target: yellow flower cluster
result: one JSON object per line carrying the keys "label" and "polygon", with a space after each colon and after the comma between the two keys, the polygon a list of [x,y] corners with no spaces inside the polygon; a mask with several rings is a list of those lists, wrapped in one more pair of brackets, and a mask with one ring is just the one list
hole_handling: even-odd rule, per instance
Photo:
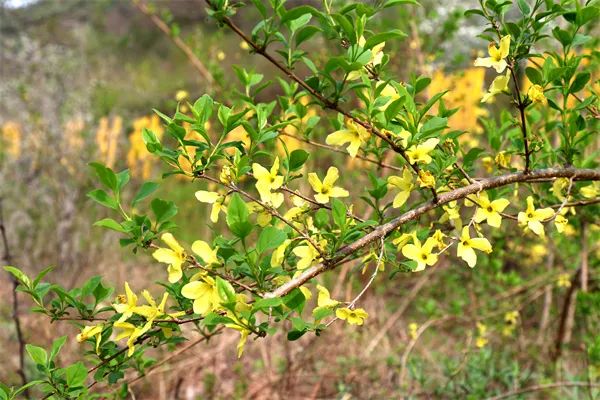
{"label": "yellow flower cluster", "polygon": [[143,140],[142,133],[143,129],[146,128],[153,132],[159,140],[162,136],[164,131],[158,115],[152,115],[139,118],[133,121],[133,131],[129,137],[130,147],[127,156],[127,164],[132,176],[147,180],[151,175],[152,167],[156,159],[147,150]]}
{"label": "yellow flower cluster", "polygon": [[117,149],[122,130],[122,117],[116,116],[111,118],[107,117],[101,118],[96,133],[96,142],[98,149],[101,162],[110,168],[114,167],[117,154]]}
{"label": "yellow flower cluster", "polygon": [[14,158],[18,158],[21,153],[22,133],[22,129],[20,124],[13,121],[9,121],[4,123],[2,127],[2,152],[5,153]]}

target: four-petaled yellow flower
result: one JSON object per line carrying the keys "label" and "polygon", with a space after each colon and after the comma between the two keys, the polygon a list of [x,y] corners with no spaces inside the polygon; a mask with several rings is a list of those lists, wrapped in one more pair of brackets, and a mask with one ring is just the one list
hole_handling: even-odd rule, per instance
{"label": "four-petaled yellow flower", "polygon": [[349,196],[349,192],[340,187],[334,186],[334,184],[339,177],[339,170],[335,167],[329,167],[326,175],[322,182],[315,173],[308,173],[308,180],[311,186],[316,193],[314,197],[316,201],[322,204],[328,203],[331,197],[345,197]]}
{"label": "four-petaled yellow flower", "polygon": [[327,136],[326,141],[327,145],[342,145],[346,143],[349,143],[347,150],[352,158],[356,157],[358,151],[362,144],[366,142],[369,138],[369,133],[365,128],[348,117],[345,121],[346,128],[334,132]]}
{"label": "four-petaled yellow flower", "polygon": [[346,307],[342,308],[338,308],[336,311],[336,315],[339,319],[346,320],[349,324],[356,325],[363,325],[364,321],[368,316],[368,314],[365,310],[361,308],[353,309],[353,310]]}
{"label": "four-petaled yellow flower", "polygon": [[561,211],[561,214],[557,214],[554,220],[554,224],[557,231],[557,232],[562,233],[564,232],[568,225],[568,219],[563,216],[562,214],[567,212],[566,208]]}
{"label": "four-petaled yellow flower", "polygon": [[81,343],[93,337],[96,339],[96,343],[95,350],[98,355],[99,351],[99,345],[100,345],[103,326],[102,324],[98,324],[100,325],[85,326],[82,330],[76,337],[77,342]]}
{"label": "four-petaled yellow flower", "polygon": [[457,256],[463,259],[472,269],[475,265],[477,260],[477,256],[474,250],[475,249],[483,251],[487,253],[492,253],[492,247],[490,243],[487,239],[483,238],[471,238],[469,234],[469,226],[463,227],[459,243],[457,249]]}
{"label": "four-petaled yellow flower", "polygon": [[585,186],[580,189],[580,192],[582,196],[588,199],[593,199],[597,198],[600,194],[600,182],[593,182],[592,184]]}
{"label": "four-petaled yellow flower", "polygon": [[562,273],[558,275],[557,282],[557,286],[559,287],[563,287],[567,288],[571,286],[571,278],[570,274],[566,273]]}
{"label": "four-petaled yellow flower", "polygon": [[121,322],[117,321],[112,325],[116,328],[120,330],[115,339],[116,341],[120,340],[124,338],[128,338],[127,342],[128,350],[127,356],[129,357],[134,353],[135,349],[135,345],[138,338],[139,338],[151,328],[152,322],[150,321],[145,324],[140,328],[131,323],[127,322]]}
{"label": "four-petaled yellow flower", "polygon": [[387,180],[388,185],[389,185],[400,190],[401,191],[395,195],[393,202],[393,208],[398,208],[405,204],[409,197],[411,192],[415,186],[413,183],[412,173],[406,167],[403,171],[402,177],[396,176],[389,176]]}
{"label": "four-petaled yellow flower", "polygon": [[202,276],[198,274],[197,275],[198,280],[194,280],[183,286],[180,293],[186,298],[193,300],[193,309],[195,313],[203,316],[214,310],[219,308],[221,301],[214,279],[208,276]]}
{"label": "four-petaled yellow flower", "polygon": [[212,204],[212,206],[210,218],[213,223],[217,223],[219,218],[219,214],[221,211],[226,212],[226,208],[223,204],[226,197],[216,192],[212,192],[201,190],[194,193],[197,200],[204,203]]}
{"label": "four-petaled yellow flower", "polygon": [[308,268],[313,262],[315,260],[319,257],[319,253],[317,249],[310,243],[306,242],[306,244],[298,246],[293,249],[293,253],[300,258],[297,264],[297,269],[302,270]]}
{"label": "four-petaled yellow flower", "polygon": [[130,288],[128,282],[125,282],[125,296],[121,295],[117,297],[117,303],[113,304],[113,307],[117,312],[122,314],[118,321],[122,322],[126,320],[132,316],[136,311],[138,297]]}
{"label": "four-petaled yellow flower", "polygon": [[161,236],[161,240],[167,244],[170,249],[160,248],[154,251],[152,255],[157,261],[168,264],[168,279],[170,283],[174,283],[180,280],[183,274],[182,270],[182,266],[186,259],[186,255],[184,250],[171,233],[165,233]]}
{"label": "four-petaled yellow flower", "polygon": [[510,166],[511,159],[511,155],[506,153],[505,151],[501,151],[495,156],[494,160],[498,166],[505,168],[509,168]]}
{"label": "four-petaled yellow flower", "polygon": [[195,240],[192,245],[192,251],[201,258],[205,263],[207,267],[214,264],[220,264],[217,253],[218,252],[218,248],[213,249],[205,242],[201,240]]}
{"label": "four-petaled yellow flower", "polygon": [[486,103],[490,102],[496,95],[501,93],[505,93],[509,91],[508,85],[510,80],[510,71],[507,71],[505,75],[501,75],[495,78],[491,84],[489,88],[487,93],[485,93],[481,100],[482,103]]}
{"label": "four-petaled yellow flower", "polygon": [[541,104],[545,106],[548,104],[548,101],[544,94],[544,90],[542,86],[535,84],[529,88],[527,95],[532,102]]}
{"label": "four-petaled yellow flower", "polygon": [[149,304],[136,307],[135,313],[140,315],[144,317],[147,321],[152,322],[156,319],[162,316],[166,315],[173,318],[177,318],[177,317],[185,314],[185,312],[172,313],[168,314],[165,311],[166,302],[168,298],[168,293],[164,293],[161,302],[157,305],[155,300],[150,293],[146,290],[142,291],[142,295],[146,300]]}
{"label": "four-petaled yellow flower", "polygon": [[340,302],[332,299],[331,299],[329,290],[326,287],[319,285],[316,286],[318,293],[317,303],[318,307],[320,307],[331,308],[337,306]]}
{"label": "four-petaled yellow flower", "polygon": [[432,173],[428,171],[420,170],[418,174],[417,182],[418,182],[420,187],[423,188],[435,188],[435,178]]}
{"label": "four-petaled yellow flower", "polygon": [[428,154],[439,144],[439,139],[435,138],[431,138],[420,144],[411,146],[406,152],[407,155],[411,164],[418,163],[422,163],[427,164],[431,163],[432,157]]}
{"label": "four-petaled yellow flower", "polygon": [[417,262],[417,266],[414,272],[425,270],[426,265],[433,266],[438,260],[438,255],[432,251],[435,246],[436,246],[437,242],[432,236],[428,238],[423,245],[415,235],[413,238],[413,244],[407,244],[402,247],[402,254],[409,259]]}
{"label": "four-petaled yellow flower", "polygon": [[279,157],[276,157],[270,171],[257,163],[253,163],[252,168],[254,177],[257,181],[255,185],[260,195],[262,201],[276,208],[278,208],[283,203],[284,197],[282,193],[274,192],[283,185],[284,178],[282,175],[278,175],[279,167]]}
{"label": "four-petaled yellow flower", "polygon": [[474,200],[477,203],[478,207],[474,216],[475,222],[480,223],[485,220],[491,226],[497,228],[501,227],[502,218],[500,214],[510,203],[507,199],[502,198],[490,201],[487,193],[483,192]]}
{"label": "four-petaled yellow flower", "polygon": [[480,58],[476,58],[474,65],[488,68],[493,67],[498,73],[502,73],[506,68],[508,64],[505,60],[509,53],[511,36],[507,35],[501,38],[499,47],[498,48],[494,42],[490,43],[488,47],[488,52],[490,57]]}
{"label": "four-petaled yellow flower", "polygon": [[544,228],[542,221],[548,220],[550,218],[555,214],[552,208],[535,209],[534,205],[534,201],[532,196],[527,196],[527,209],[523,212],[519,212],[518,217],[518,223],[522,226],[528,228],[532,231],[537,235],[541,237],[545,236]]}

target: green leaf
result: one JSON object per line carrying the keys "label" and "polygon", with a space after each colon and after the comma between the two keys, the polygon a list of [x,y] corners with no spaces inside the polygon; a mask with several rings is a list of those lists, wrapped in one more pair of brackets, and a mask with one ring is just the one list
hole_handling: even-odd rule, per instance
{"label": "green leaf", "polygon": [[419,5],[419,3],[415,0],[387,0],[382,7],[387,8],[400,5],[407,4],[415,5]]}
{"label": "green leaf", "polygon": [[108,229],[123,233],[127,233],[127,230],[119,223],[113,219],[109,218],[105,218],[96,222],[92,225],[95,226],[102,227]]}
{"label": "green leaf", "polygon": [[26,350],[32,360],[38,365],[46,366],[47,364],[48,356],[46,351],[44,348],[29,344],[26,344]]}
{"label": "green leaf", "polygon": [[104,190],[100,189],[96,189],[88,193],[87,196],[98,203],[108,208],[116,210],[118,207],[118,203],[115,198],[109,195]]}
{"label": "green leaf", "polygon": [[528,16],[530,14],[531,10],[530,6],[528,4],[525,0],[517,0],[517,5],[521,12],[524,16]]}
{"label": "green leaf", "polygon": [[87,376],[87,370],[85,366],[82,362],[78,362],[65,368],[65,374],[68,388],[74,388],[83,387]]}
{"label": "green leaf", "polygon": [[155,215],[157,225],[162,223],[168,220],[177,214],[178,210],[177,206],[173,202],[160,199],[154,199],[151,203],[151,207]]}
{"label": "green leaf", "polygon": [[24,285],[24,286],[29,287],[31,286],[31,281],[29,277],[23,272],[19,269],[15,267],[11,266],[4,266],[4,270],[8,272],[15,277],[18,281]]}
{"label": "green leaf", "polygon": [[371,49],[375,46],[383,42],[387,41],[391,39],[402,38],[408,35],[402,31],[397,29],[392,30],[388,31],[382,33],[376,34],[368,38],[365,42],[364,49]]}
{"label": "green leaf", "polygon": [[346,223],[346,207],[344,203],[336,198],[332,198],[332,214],[334,222],[341,230],[344,230]]}
{"label": "green leaf", "polygon": [[144,182],[134,197],[132,201],[132,206],[134,206],[139,202],[147,197],[155,191],[157,190],[160,185],[158,183],[152,182]]}
{"label": "green leaf", "polygon": [[118,183],[116,174],[109,168],[97,162],[93,162],[88,165],[94,170],[94,171],[102,184],[113,191],[118,191]]}
{"label": "green leaf", "polygon": [[287,307],[300,313],[301,313],[305,303],[306,299],[304,295],[300,289],[296,288],[283,298],[283,302]]}
{"label": "green leaf", "polygon": [[300,149],[298,149],[291,152],[289,160],[289,170],[291,171],[295,171],[301,168],[307,160],[308,159],[310,154],[304,150]]}
{"label": "green leaf", "polygon": [[584,72],[577,74],[569,89],[569,93],[575,93],[583,89],[587,83],[589,81],[591,76],[589,72]]}
{"label": "green leaf", "polygon": [[255,302],[252,306],[253,310],[261,310],[279,306],[282,304],[282,300],[279,296],[274,298],[263,298]]}
{"label": "green leaf", "polygon": [[531,67],[527,67],[525,71],[527,76],[530,81],[534,84],[542,85],[543,84],[543,80],[541,72],[535,68]]}
{"label": "green leaf", "polygon": [[249,213],[246,205],[238,193],[234,193],[231,197],[227,212],[226,222],[232,233],[241,238],[245,237],[252,231],[252,224],[248,221]]}
{"label": "green leaf", "polygon": [[293,341],[297,340],[304,335],[307,331],[308,330],[292,330],[287,333],[287,337],[288,341]]}
{"label": "green leaf", "polygon": [[258,239],[256,247],[257,252],[261,254],[267,250],[278,247],[281,244],[287,239],[287,234],[282,229],[271,226],[264,229],[261,233]]}
{"label": "green leaf", "polygon": [[65,343],[67,336],[62,336],[54,340],[52,345],[50,354],[49,361],[53,361]]}
{"label": "green leaf", "polygon": [[216,285],[219,296],[224,302],[234,303],[236,300],[236,294],[235,290],[231,284],[227,281],[218,276],[216,278]]}

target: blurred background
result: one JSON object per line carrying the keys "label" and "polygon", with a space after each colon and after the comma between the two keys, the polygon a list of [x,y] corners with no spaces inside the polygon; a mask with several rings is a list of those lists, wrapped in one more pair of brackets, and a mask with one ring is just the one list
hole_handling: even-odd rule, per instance
{"label": "blurred background", "polygon": [[[99,274],[120,293],[123,281],[135,282],[136,289],[151,287],[154,280],[163,279],[164,269],[147,255],[120,248],[117,235],[91,225],[106,213],[85,196],[96,185],[87,164],[97,160],[117,170],[129,168],[133,177],[131,192],[145,180],[160,180],[164,167],[147,152],[141,138],[142,128],[163,132],[153,108],[171,114],[179,102],[209,93],[218,101],[228,99],[242,89],[232,65],[240,64],[273,79],[280,75],[260,58],[250,55],[237,36],[217,27],[206,15],[202,0],[155,1],[141,7],[127,0],[0,0],[0,197],[11,260],[4,260],[33,274],[52,264],[55,269],[46,279],[72,288]],[[284,333],[248,344],[245,356],[238,361],[235,351],[238,335],[232,332],[186,350],[131,386],[138,399],[262,398],[388,398],[409,392],[416,397],[477,398],[558,375],[563,379],[589,380],[586,358],[576,338],[568,337],[560,364],[549,364],[558,324],[571,281],[563,273],[577,270],[578,255],[559,250],[553,242],[529,244],[495,238],[495,255],[473,271],[454,259],[443,259],[434,273],[383,275],[363,299],[362,306],[372,315],[362,329],[335,324],[319,338],[309,335],[296,342],[286,342]],[[474,147],[483,131],[476,118],[498,109],[496,104],[482,108],[479,102],[490,80],[483,68],[471,68],[472,61],[487,45],[475,36],[482,31],[481,20],[465,18],[462,12],[477,3],[470,0],[424,1],[422,7],[396,7],[381,17],[381,29],[398,28],[408,33],[408,39],[385,45],[398,80],[408,80],[412,72],[431,76],[430,92],[451,89],[445,100],[447,108],[462,107],[450,120],[451,128],[469,130],[465,145]],[[211,227],[205,225],[209,208],[193,199],[199,183],[169,177],[157,195],[180,205],[178,237],[185,241],[212,237]],[[46,346],[58,335],[71,337],[61,358],[66,363],[82,357],[74,338],[79,328],[68,322],[50,324],[47,318],[27,312],[32,305],[22,296],[19,311],[25,342]],[[0,381],[17,383],[16,333],[12,313],[12,285],[6,272],[0,273],[0,293]],[[362,276],[358,262],[324,278],[334,298],[351,299],[369,277]],[[348,163],[346,157],[325,153],[311,157],[311,170],[324,168],[332,162],[345,167],[345,183],[360,176],[358,163]],[[257,21],[249,6],[235,19],[248,33]],[[272,85],[259,96],[262,101],[272,101],[280,93],[278,85]],[[313,51],[324,60],[334,43],[315,43]],[[321,1],[287,1],[291,6],[309,2],[318,7]],[[151,354],[159,361],[166,354],[156,351]],[[27,367],[27,377],[36,376],[32,366]],[[590,251],[597,263],[597,246]],[[584,393],[570,389],[569,397]]]}

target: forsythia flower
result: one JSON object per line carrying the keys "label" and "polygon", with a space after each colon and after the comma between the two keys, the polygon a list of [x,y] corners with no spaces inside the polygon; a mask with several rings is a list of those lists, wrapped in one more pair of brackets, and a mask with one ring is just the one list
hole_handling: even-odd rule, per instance
{"label": "forsythia flower", "polygon": [[494,160],[496,164],[504,168],[509,168],[510,166],[511,159],[511,155],[506,153],[505,151],[500,151],[496,156]]}
{"label": "forsythia flower", "polygon": [[160,317],[164,315],[174,318],[185,314],[185,312],[172,313],[168,314],[165,311],[166,302],[168,298],[168,293],[164,293],[160,304],[157,305],[155,300],[150,293],[146,289],[141,293],[148,303],[147,305],[137,306],[135,312],[144,317],[147,321],[151,322]]}
{"label": "forsythia flower", "polygon": [[334,186],[334,184],[339,177],[339,170],[335,167],[330,167],[323,181],[319,179],[316,173],[308,173],[308,182],[316,193],[314,197],[316,201],[322,204],[328,203],[331,197],[345,197],[349,196],[349,192],[340,187]]}
{"label": "forsythia flower", "polygon": [[220,211],[226,212],[226,209],[223,204],[225,200],[225,196],[218,194],[220,193],[200,190],[195,193],[197,200],[204,203],[212,204],[210,219],[214,223],[218,222],[219,215]]}
{"label": "forsythia flower", "polygon": [[297,269],[302,270],[308,268],[313,262],[313,261],[319,257],[319,253],[312,244],[306,242],[306,245],[298,246],[293,249],[293,253],[300,258],[297,264]]}
{"label": "forsythia flower", "polygon": [[214,279],[208,276],[199,276],[200,280],[197,280],[190,282],[182,287],[181,292],[182,296],[189,299],[194,300],[193,305],[194,314],[205,315],[219,307],[221,301]]}
{"label": "forsythia flower", "polygon": [[284,177],[282,175],[278,175],[279,167],[279,157],[276,157],[270,171],[257,163],[253,163],[252,167],[254,177],[257,181],[255,185],[260,195],[262,201],[266,203],[271,204],[274,208],[278,208],[283,203],[284,197],[282,193],[273,193],[272,191],[279,189],[283,184]]}
{"label": "forsythia flower", "polygon": [[580,189],[580,192],[582,196],[588,199],[592,199],[597,198],[600,194],[600,182],[593,182],[592,184],[585,186]]}
{"label": "forsythia flower", "polygon": [[220,264],[217,253],[218,249],[213,249],[205,242],[201,240],[196,240],[192,245],[192,251],[200,257],[201,257],[207,266],[214,264]]}
{"label": "forsythia flower", "polygon": [[135,349],[135,343],[139,337],[140,337],[149,330],[151,326],[151,322],[146,323],[142,328],[137,327],[129,322],[121,322],[117,321],[112,325],[116,328],[121,330],[121,332],[117,334],[115,340],[120,340],[124,338],[128,338],[127,342],[128,350],[128,358],[134,353]]}
{"label": "forsythia flower", "polygon": [[563,287],[567,288],[571,286],[571,279],[570,274],[566,273],[561,273],[563,274],[559,274],[557,280],[557,286],[559,287]]}
{"label": "forsythia flower", "polygon": [[339,319],[346,320],[349,324],[356,325],[363,325],[364,321],[368,316],[368,314],[363,308],[359,308],[352,310],[348,308],[344,307],[345,308],[338,308],[336,311],[336,315]]}
{"label": "forsythia flower", "polygon": [[122,314],[118,321],[122,322],[126,320],[132,316],[136,311],[138,297],[130,288],[128,282],[125,282],[125,288],[126,298],[122,295],[118,296],[117,299],[118,303],[113,304],[113,307],[117,312]]}
{"label": "forsythia flower", "polygon": [[548,101],[544,94],[544,90],[542,86],[535,84],[529,88],[527,96],[535,103],[537,103],[541,104],[545,106],[548,104]]}
{"label": "forsythia flower", "polygon": [[476,347],[481,348],[485,347],[488,343],[488,339],[486,338],[487,334],[487,327],[484,323],[477,322],[476,327],[477,325],[478,336],[476,340]]}
{"label": "forsythia flower", "polygon": [[[564,215],[559,214],[555,216],[554,223],[556,229],[558,233],[563,233],[568,224],[568,219],[563,216]],[[566,212],[568,210],[564,209],[563,210],[562,212]]]}
{"label": "forsythia flower", "polygon": [[491,226],[497,228],[501,227],[502,218],[500,214],[511,203],[506,199],[502,198],[490,201],[487,193],[483,192],[479,194],[476,200],[478,207],[474,216],[475,222],[480,223],[485,220]]}
{"label": "forsythia flower", "polygon": [[387,180],[387,184],[400,190],[401,191],[395,195],[393,202],[393,208],[398,208],[405,204],[409,197],[412,190],[415,187],[412,180],[412,175],[408,168],[404,168],[402,177],[394,176],[389,176]]}
{"label": "forsythia flower", "polygon": [[488,52],[490,57],[476,59],[474,65],[488,68],[493,67],[498,73],[502,73],[506,68],[508,64],[505,60],[509,53],[511,36],[507,35],[500,39],[500,44],[498,48],[494,42],[490,43],[488,47]]}
{"label": "forsythia flower", "polygon": [[418,176],[417,180],[419,184],[420,187],[430,188],[434,188],[435,186],[435,179],[433,175],[428,171],[426,171],[420,170]]}
{"label": "forsythia flower", "polygon": [[542,221],[546,220],[550,218],[555,214],[552,208],[535,209],[532,196],[527,196],[527,209],[523,212],[519,212],[518,217],[518,223],[523,226],[528,228],[540,237],[544,237],[544,227]]}
{"label": "forsythia flower", "polygon": [[356,157],[358,151],[361,145],[365,143],[369,138],[369,133],[364,127],[356,123],[353,119],[347,118],[345,121],[346,128],[334,132],[328,135],[325,142],[329,145],[342,145],[346,143],[349,143],[347,150],[352,158]]}
{"label": "forsythia flower", "polygon": [[425,270],[426,265],[433,266],[438,260],[438,255],[432,252],[438,241],[432,237],[428,238],[422,246],[416,235],[413,239],[413,244],[408,244],[402,247],[402,254],[409,259],[417,262],[417,266],[414,272]]}
{"label": "forsythia flower", "polygon": [[409,335],[410,336],[412,340],[416,340],[418,336],[418,324],[413,322],[414,323],[410,323],[408,327]]}
{"label": "forsythia flower", "polygon": [[187,91],[183,90],[179,90],[178,92],[177,90],[175,97],[176,101],[180,102],[188,98],[189,95]]}
{"label": "forsythia flower", "polygon": [[331,299],[328,289],[321,285],[317,285],[318,294],[317,301],[317,307],[312,311],[314,315],[322,309],[329,309],[335,307],[340,303],[338,301]]}
{"label": "forsythia flower", "polygon": [[414,145],[409,148],[406,152],[407,155],[411,164],[422,162],[421,163],[427,164],[431,163],[432,159],[429,153],[439,144],[439,139],[435,138],[431,138],[426,140],[426,141],[419,145]]}
{"label": "forsythia flower", "polygon": [[285,252],[291,241],[290,239],[287,239],[273,251],[271,258],[271,265],[272,267],[281,266],[283,262],[284,258]]}
{"label": "forsythia flower", "polygon": [[506,323],[514,325],[517,323],[519,315],[519,312],[517,311],[511,311],[506,313],[505,312],[504,320]]}
{"label": "forsythia flower", "polygon": [[170,283],[174,283],[180,280],[182,276],[182,265],[185,261],[186,255],[184,250],[171,233],[165,233],[161,236],[161,240],[167,244],[170,249],[160,248],[153,252],[153,256],[157,261],[168,264],[168,279]]}
{"label": "forsythia flower", "polygon": [[99,347],[101,340],[101,336],[103,328],[102,324],[98,325],[90,326],[85,326],[82,330],[77,336],[76,339],[79,343],[83,342],[90,338],[95,337],[96,343],[95,349],[97,354],[99,353]]}
{"label": "forsythia flower", "polygon": [[435,241],[438,249],[440,250],[447,246],[446,245],[444,241],[444,239],[446,236],[441,230],[437,229],[432,236],[432,237]]}
{"label": "forsythia flower", "polygon": [[510,71],[507,71],[505,75],[501,75],[495,78],[491,84],[489,88],[487,93],[485,93],[481,100],[482,103],[487,103],[491,100],[498,94],[509,91],[508,85],[510,80]]}
{"label": "forsythia flower", "polygon": [[492,247],[490,243],[487,239],[483,238],[471,238],[469,234],[469,226],[463,227],[459,243],[457,249],[457,256],[463,259],[472,269],[475,265],[477,260],[477,256],[474,250],[475,249],[483,251],[487,253],[492,253]]}

